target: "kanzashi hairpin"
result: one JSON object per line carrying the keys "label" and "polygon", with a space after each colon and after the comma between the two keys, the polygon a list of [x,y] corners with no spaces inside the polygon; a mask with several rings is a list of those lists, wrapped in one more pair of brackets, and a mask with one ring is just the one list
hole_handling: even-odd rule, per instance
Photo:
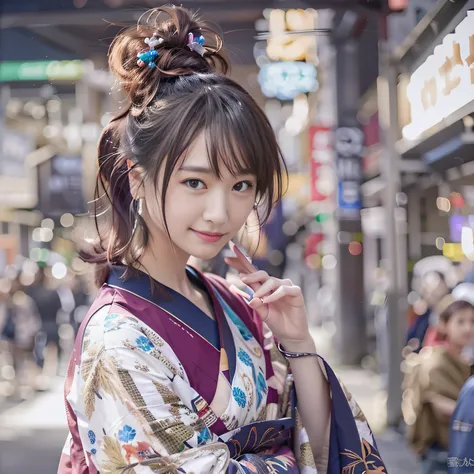
{"label": "kanzashi hairpin", "polygon": [[151,38],[147,38],[143,41],[150,47],[148,48],[153,49],[164,41],[163,38],[158,37],[155,35],[154,34]]}
{"label": "kanzashi hairpin", "polygon": [[163,38],[160,38],[155,35],[154,34],[151,38],[147,38],[143,41],[149,46],[149,51],[142,51],[137,54],[137,64],[139,67],[143,67],[147,65],[151,69],[156,67],[155,61],[158,57],[158,52],[154,48],[163,42]]}
{"label": "kanzashi hairpin", "polygon": [[188,33],[188,41],[187,45],[190,50],[196,52],[202,56],[204,56],[206,50],[203,46],[205,39],[203,35],[199,35],[201,36],[195,38],[192,32]]}

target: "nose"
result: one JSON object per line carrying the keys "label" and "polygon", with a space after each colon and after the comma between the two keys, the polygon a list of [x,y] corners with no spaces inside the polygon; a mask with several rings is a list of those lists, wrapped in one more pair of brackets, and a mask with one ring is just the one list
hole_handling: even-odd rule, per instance
{"label": "nose", "polygon": [[227,223],[228,219],[228,199],[224,192],[217,192],[215,193],[210,193],[208,197],[203,215],[203,219],[208,222],[215,224],[220,225]]}

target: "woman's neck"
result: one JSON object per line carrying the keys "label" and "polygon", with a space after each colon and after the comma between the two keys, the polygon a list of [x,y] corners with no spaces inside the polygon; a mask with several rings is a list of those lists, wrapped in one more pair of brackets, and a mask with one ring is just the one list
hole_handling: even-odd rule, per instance
{"label": "woman's neck", "polygon": [[160,234],[153,239],[150,237],[148,245],[145,249],[140,257],[137,266],[138,269],[145,272],[155,280],[180,293],[185,294],[189,292],[191,285],[186,273],[186,266],[189,256],[180,249],[173,245],[167,235]]}

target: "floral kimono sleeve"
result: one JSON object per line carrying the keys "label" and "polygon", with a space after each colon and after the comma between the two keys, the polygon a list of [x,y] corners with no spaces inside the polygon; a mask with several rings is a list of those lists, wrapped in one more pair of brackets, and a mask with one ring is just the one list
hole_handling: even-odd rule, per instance
{"label": "floral kimono sleeve", "polygon": [[192,400],[196,394],[189,384],[180,362],[167,344],[154,332],[139,324],[134,317],[121,314],[107,314],[102,322],[95,317],[91,320],[89,333],[85,334],[81,363],[75,378],[75,388],[68,397],[78,419],[80,437],[89,462],[102,474],[135,473],[151,474],[163,468],[196,473],[226,473],[229,462],[229,451],[226,445],[218,442],[205,423],[193,409]]}
{"label": "floral kimono sleeve", "polygon": [[356,401],[326,362],[320,359],[320,366],[328,382],[331,392],[331,422],[327,429],[326,440],[321,457],[315,458],[309,443],[309,438],[302,419],[292,400],[292,393],[294,389],[294,383],[288,362],[278,350],[271,334],[268,330],[265,335],[265,347],[270,353],[275,378],[268,383],[278,390],[279,396],[279,416],[295,416],[295,426],[293,436],[293,449],[301,474],[320,474],[345,472],[346,468],[354,474],[363,473],[362,466],[371,465],[381,474],[385,472],[372,432],[364,415]]}

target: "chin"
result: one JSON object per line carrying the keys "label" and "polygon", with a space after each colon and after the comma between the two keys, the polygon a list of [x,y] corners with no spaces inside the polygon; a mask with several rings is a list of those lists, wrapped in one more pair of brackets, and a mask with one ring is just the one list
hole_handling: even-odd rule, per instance
{"label": "chin", "polygon": [[227,243],[227,240],[224,244],[218,243],[213,244],[197,245],[189,246],[187,252],[188,254],[193,256],[196,258],[203,260],[209,260],[217,256],[222,249]]}

